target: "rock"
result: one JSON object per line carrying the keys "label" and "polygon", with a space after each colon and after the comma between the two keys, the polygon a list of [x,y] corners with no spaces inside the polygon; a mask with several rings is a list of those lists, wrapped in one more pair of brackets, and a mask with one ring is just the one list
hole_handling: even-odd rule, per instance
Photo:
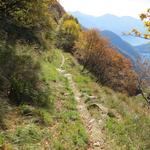
{"label": "rock", "polygon": [[102,120],[99,120],[98,123],[100,126],[104,124]]}
{"label": "rock", "polygon": [[95,143],[92,145],[95,147],[100,147],[101,145],[99,141]]}
{"label": "rock", "polygon": [[95,96],[88,96],[89,99],[97,99],[97,97]]}
{"label": "rock", "polygon": [[116,118],[116,116],[114,112],[110,111],[107,113],[108,116],[112,118]]}
{"label": "rock", "polygon": [[92,119],[88,122],[91,123],[92,123],[96,120],[94,119]]}

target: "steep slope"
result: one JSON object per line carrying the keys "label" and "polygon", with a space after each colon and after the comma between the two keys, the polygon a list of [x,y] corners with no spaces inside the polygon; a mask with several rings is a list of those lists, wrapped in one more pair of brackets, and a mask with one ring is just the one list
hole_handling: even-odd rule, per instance
{"label": "steep slope", "polygon": [[[148,115],[149,113],[143,100],[141,97],[136,97],[130,98],[122,94],[113,91],[96,83],[94,77],[85,70],[83,73],[83,66],[79,64],[77,60],[69,53],[67,53],[59,49],[54,49],[54,45],[52,45],[51,49],[43,49],[35,43],[34,44],[26,42],[25,44],[23,39],[14,42],[2,39],[2,42],[0,39],[0,47],[1,53],[0,57],[2,68],[0,68],[0,73],[2,72],[8,71],[7,77],[5,74],[0,78],[1,83],[0,90],[4,83],[3,81],[10,79],[13,84],[9,86],[7,81],[4,90],[7,92],[0,91],[0,149],[5,150],[89,150],[108,150],[111,146],[110,150],[123,150],[140,149],[149,150],[149,141],[150,137],[149,133],[150,119]],[[50,11],[54,12],[54,25],[56,25],[64,12],[60,5],[56,5]],[[45,27],[38,35],[40,36],[40,44],[44,43],[48,48],[49,41],[54,40],[55,35],[49,39],[49,34],[46,34],[46,39],[41,40],[44,35]],[[13,100],[9,99],[9,95],[14,89],[16,97]],[[31,58],[37,62],[35,69],[41,69],[37,72],[32,66],[35,62]],[[15,101],[20,100],[20,98],[24,99],[20,103],[16,104]],[[22,34],[26,34],[26,30],[22,29]],[[23,78],[28,77],[34,77],[30,81],[29,78]],[[33,84],[34,79],[39,81]],[[30,32],[31,40],[32,38],[32,32]],[[12,75],[11,71],[16,71]],[[34,89],[36,86],[39,91]],[[33,99],[29,99],[31,95]],[[31,91],[34,93],[30,95]]]}
{"label": "steep slope", "polygon": [[[0,98],[0,120],[2,115],[4,120],[0,122],[0,126],[1,128],[3,124],[3,129],[0,128],[0,145],[0,149],[5,150],[5,149],[12,150],[16,149],[23,150],[37,150],[46,149],[50,150],[67,149],[79,149],[84,150],[88,148],[88,144],[89,142],[87,133],[77,110],[77,104],[68,81],[64,76],[57,71],[57,69],[60,65],[62,60],[61,51],[55,50],[49,53],[45,53],[45,59],[39,58],[40,62],[41,62],[42,72],[41,78],[43,79],[51,91],[49,95],[51,102],[46,104],[51,106],[51,108],[33,106],[29,104],[23,104],[19,106],[12,105],[4,99]],[[52,106],[52,102],[53,100],[53,104]]]}
{"label": "steep slope", "polygon": [[[30,24],[37,27],[34,35],[33,28],[30,31],[30,27],[19,26],[14,20],[13,25],[6,24],[5,28],[9,27],[9,29],[4,32],[4,28],[0,25],[0,34],[3,35],[0,39],[0,82],[2,83],[0,86],[0,150],[12,150],[16,149],[21,150],[39,150],[78,149],[85,150],[88,146],[88,136],[84,126],[77,110],[76,102],[73,95],[72,90],[68,85],[68,80],[57,71],[57,67],[61,64],[61,58],[58,52],[51,48],[54,47],[53,42],[55,39],[54,35],[55,29],[59,20],[65,12],[64,11],[57,1],[54,5],[50,5],[50,9],[46,4],[47,1],[42,1],[43,6],[38,5],[41,1],[17,1],[13,1],[18,7],[16,8],[19,13],[19,17],[26,23],[26,21],[23,17],[24,11],[22,8],[25,4],[29,5],[32,13],[31,3],[32,3],[37,13],[33,14],[29,14],[29,16],[25,16],[32,20],[30,17],[34,17],[39,21],[33,22],[36,24]],[[6,9],[5,2],[9,5],[11,1],[8,2],[4,1],[3,8]],[[8,38],[7,35],[7,31],[9,35],[13,35]],[[49,8],[50,15],[47,13],[48,9]],[[0,18],[0,23],[4,22]],[[42,15],[40,15],[40,7]],[[9,23],[13,23],[10,20]],[[4,19],[9,19],[9,17]]]}
{"label": "steep slope", "polygon": [[[26,149],[34,149],[38,150],[45,149],[59,149],[100,150],[100,146],[104,150],[109,150],[108,147],[111,147],[110,150],[118,150],[139,149],[149,150],[149,131],[150,121],[149,112],[142,97],[136,97],[130,98],[124,95],[115,92],[108,88],[103,87],[96,83],[93,76],[82,71],[82,66],[75,60],[73,56],[60,50],[55,50],[51,59],[49,52],[44,54],[48,59],[41,60],[43,71],[43,80],[50,86],[51,92],[51,97],[54,101],[54,106],[55,111],[52,112],[45,108],[36,107],[26,104],[16,107],[4,102],[1,100],[0,110],[2,115],[2,109],[5,116],[4,125],[7,130],[0,130],[0,145],[2,149],[10,148],[23,150]],[[65,58],[64,65],[61,65],[63,54]],[[56,69],[62,66],[62,71]]]}
{"label": "steep slope", "polygon": [[134,28],[136,28],[140,30],[142,32],[146,31],[145,30],[144,26],[140,20],[138,19],[127,16],[122,17],[118,17],[110,14],[106,14],[102,16],[98,17],[95,17],[78,12],[71,12],[71,14],[78,18],[81,24],[87,28],[97,28],[101,30],[109,30],[117,34],[125,40],[130,43],[134,45],[138,45],[141,44],[146,43],[146,40],[129,36],[124,36],[123,37],[122,32],[128,32]]}
{"label": "steep slope", "polygon": [[[103,135],[106,136],[105,142],[109,145],[111,150],[129,150],[134,149],[139,150],[143,149],[144,150],[149,150],[149,141],[150,135],[146,133],[150,131],[150,117],[149,115],[150,111],[147,107],[145,102],[141,96],[135,97],[129,97],[120,93],[117,93],[106,87],[101,86],[95,82],[95,80],[93,76],[85,71],[86,72],[82,72],[82,68],[71,55],[65,52],[64,55],[66,60],[63,68],[72,75],[72,78],[76,85],[79,91],[82,95],[81,98],[86,105],[90,113],[93,120],[97,122],[102,130]],[[106,107],[107,111],[104,111]],[[101,148],[105,150],[105,148]],[[96,131],[99,132],[101,131]]]}
{"label": "steep slope", "polygon": [[104,30],[106,31],[102,31],[101,34],[103,36],[107,38],[108,38],[114,47],[116,47],[118,51],[119,52],[125,56],[125,57],[129,58],[134,62],[136,62],[136,60],[139,56],[139,54],[137,53],[135,48],[128,43],[123,40],[117,35],[114,33],[110,31]]}

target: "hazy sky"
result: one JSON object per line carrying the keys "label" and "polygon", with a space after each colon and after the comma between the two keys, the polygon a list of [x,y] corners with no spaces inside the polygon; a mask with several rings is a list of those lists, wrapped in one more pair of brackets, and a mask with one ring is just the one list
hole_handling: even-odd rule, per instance
{"label": "hazy sky", "polygon": [[67,11],[79,11],[83,13],[95,16],[100,16],[104,14],[108,13],[119,16],[130,16],[138,18],[138,14],[139,14],[144,11],[148,8],[150,7],[150,0],[60,0],[60,2]]}

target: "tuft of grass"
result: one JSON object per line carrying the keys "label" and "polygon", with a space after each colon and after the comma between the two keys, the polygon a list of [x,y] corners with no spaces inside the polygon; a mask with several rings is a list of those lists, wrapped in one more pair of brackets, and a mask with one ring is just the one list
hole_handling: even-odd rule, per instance
{"label": "tuft of grass", "polygon": [[0,129],[4,129],[3,130],[7,129],[7,125],[5,123],[5,118],[7,113],[9,109],[9,106],[7,102],[7,99],[1,99],[0,97]]}
{"label": "tuft of grass", "polygon": [[48,112],[46,109],[40,108],[36,108],[29,105],[23,105],[21,106],[20,107],[20,111],[22,115],[26,116],[30,116],[34,117],[35,123],[37,123],[43,125],[49,126],[51,125],[53,121],[52,115],[49,110]]}
{"label": "tuft of grass", "polygon": [[64,149],[73,149],[71,150],[79,149],[83,150],[87,149],[88,139],[87,135],[83,126],[82,127],[82,123],[78,120],[73,120],[75,121],[71,120],[73,121],[68,120],[67,122],[63,122],[58,126],[57,130],[59,134],[57,138],[54,139],[54,143],[53,148],[58,146]]}
{"label": "tuft of grass", "polygon": [[107,121],[106,126],[108,130],[109,134],[112,137],[110,138],[114,138],[118,146],[119,145],[122,149],[127,150],[148,150],[150,145],[149,141],[148,139],[150,138],[149,134],[147,134],[150,130],[148,126],[150,125],[150,120],[144,120],[144,118],[130,118],[129,116],[129,118],[125,120],[121,123],[116,121],[116,120],[111,118],[108,120]]}
{"label": "tuft of grass", "polygon": [[0,134],[0,147],[2,147],[4,143],[4,136],[1,132]]}
{"label": "tuft of grass", "polygon": [[17,128],[15,133],[11,134],[13,133],[9,133],[8,132],[7,137],[11,142],[12,143],[16,145],[17,143],[17,145],[28,144],[26,143],[30,144],[40,142],[38,141],[42,140],[43,136],[44,135],[39,127],[33,124],[30,124],[26,126],[22,126]]}
{"label": "tuft of grass", "polygon": [[37,121],[40,123],[45,125],[48,126],[52,125],[53,121],[53,119],[51,115],[47,110],[43,109],[38,109],[33,112],[36,114],[37,118],[39,118]]}
{"label": "tuft of grass", "polygon": [[33,114],[34,108],[35,107],[28,105],[24,105],[26,104],[20,106],[20,111],[21,115],[27,116],[31,116],[35,114]]}

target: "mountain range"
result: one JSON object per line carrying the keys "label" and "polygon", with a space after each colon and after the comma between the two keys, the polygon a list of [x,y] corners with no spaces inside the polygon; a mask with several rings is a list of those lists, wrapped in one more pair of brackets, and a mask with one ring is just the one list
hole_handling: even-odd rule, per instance
{"label": "mountain range", "polygon": [[150,43],[145,44],[141,45],[135,47],[139,53],[150,53]]}
{"label": "mountain range", "polygon": [[145,59],[150,60],[150,43],[148,43],[146,44],[140,45],[135,47],[137,51],[140,55],[141,57]]}
{"label": "mountain range", "polygon": [[110,31],[106,30],[105,30],[101,32],[100,31],[101,36],[102,36],[106,37],[117,50],[118,52],[122,54],[126,57],[132,60],[133,63],[134,61],[134,64],[139,56],[139,54],[136,50],[135,47],[134,47],[125,41],[121,39],[118,35]]}
{"label": "mountain range", "polygon": [[97,28],[102,31],[104,30],[108,30],[113,32],[120,36],[122,39],[126,41],[132,45],[138,45],[145,44],[147,41],[143,39],[130,36],[125,36],[121,33],[125,32],[125,33],[130,31],[134,28],[135,28],[142,32],[145,32],[145,29],[143,24],[140,19],[137,19],[129,16],[119,17],[114,15],[108,14],[102,15],[104,16],[96,17],[88,15],[82,13],[77,11],[78,12],[71,12],[71,14],[77,18],[81,24],[82,25],[87,28]]}
{"label": "mountain range", "polygon": [[144,58],[150,58],[150,44],[146,44],[149,42],[147,40],[130,36],[125,36],[121,33],[124,32],[128,32],[132,30],[134,28],[136,28],[142,32],[145,32],[145,29],[143,23],[138,19],[128,16],[120,17],[109,14],[106,14],[102,16],[98,17],[87,15],[77,11],[78,12],[71,12],[71,14],[77,18],[83,27],[88,28],[98,28],[96,29],[100,30],[100,34],[105,37],[111,42],[112,46],[114,46],[118,52],[122,54],[126,57],[130,59],[133,63],[134,64],[136,64],[137,58],[141,57]]}

